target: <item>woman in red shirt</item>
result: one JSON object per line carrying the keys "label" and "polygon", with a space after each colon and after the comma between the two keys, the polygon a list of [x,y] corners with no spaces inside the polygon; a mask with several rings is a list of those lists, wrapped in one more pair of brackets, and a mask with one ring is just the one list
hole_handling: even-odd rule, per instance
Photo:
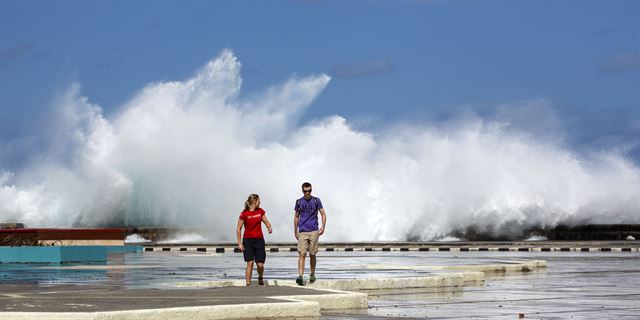
{"label": "woman in red shirt", "polygon": [[[240,214],[237,225],[237,237],[238,247],[243,253],[244,259],[247,263],[245,275],[246,277],[246,285],[250,287],[254,260],[257,266],[259,277],[258,276],[259,285],[264,285],[263,278],[264,268],[264,264],[266,257],[265,243],[260,223],[264,222],[270,234],[272,233],[272,226],[266,217],[266,213],[260,206],[260,200],[258,194],[251,194],[245,202],[244,211]],[[244,226],[245,230],[241,242],[241,231]]]}

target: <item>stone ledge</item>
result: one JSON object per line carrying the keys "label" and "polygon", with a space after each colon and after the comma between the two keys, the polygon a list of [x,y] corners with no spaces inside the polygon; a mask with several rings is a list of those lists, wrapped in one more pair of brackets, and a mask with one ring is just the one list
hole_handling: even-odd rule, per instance
{"label": "stone ledge", "polygon": [[170,320],[180,319],[201,320],[234,319],[256,319],[310,317],[316,318],[320,316],[320,303],[289,298],[285,298],[288,302],[261,303],[253,304],[207,306],[155,309],[149,309],[122,311],[114,311],[87,313],[70,313],[62,312],[58,313],[38,312],[6,312],[0,313],[3,320],[35,320],[39,319],[56,320]]}
{"label": "stone ledge", "polygon": [[[321,247],[318,251],[325,252],[352,252],[373,251],[396,252],[414,252],[418,251],[423,252],[475,252],[480,251],[503,252],[639,252],[640,248],[636,247]],[[167,252],[188,251],[226,253],[240,253],[239,249],[231,247],[180,246],[154,245],[145,245],[144,251],[159,252],[163,251]],[[267,246],[266,250],[271,253],[288,252],[297,252],[296,248],[273,246]]]}

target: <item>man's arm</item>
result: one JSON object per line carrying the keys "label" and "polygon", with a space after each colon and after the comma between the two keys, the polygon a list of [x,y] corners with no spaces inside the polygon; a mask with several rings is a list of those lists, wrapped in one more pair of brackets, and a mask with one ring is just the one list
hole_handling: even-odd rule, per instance
{"label": "man's arm", "polygon": [[298,238],[298,231],[299,215],[299,211],[296,210],[294,214],[294,234],[297,241]]}
{"label": "man's arm", "polygon": [[324,233],[326,224],[326,216],[325,212],[323,208],[320,208],[319,211],[321,215],[322,223],[322,225],[319,231],[319,235],[322,235]]}

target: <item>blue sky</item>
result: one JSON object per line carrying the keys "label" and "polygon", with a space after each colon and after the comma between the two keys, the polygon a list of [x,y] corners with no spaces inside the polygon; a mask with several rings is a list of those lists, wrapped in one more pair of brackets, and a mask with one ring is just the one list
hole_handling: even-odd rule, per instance
{"label": "blue sky", "polygon": [[[640,164],[640,1],[300,1],[241,2],[115,1],[4,1],[0,2],[0,146],[21,143],[38,130],[38,122],[45,121],[53,100],[73,83],[79,83],[90,101],[101,106],[107,117],[114,115],[135,92],[151,82],[186,79],[225,48],[232,49],[243,65],[243,95],[286,81],[292,75],[329,74],[333,79],[305,116],[307,120],[338,114],[371,131],[398,122],[431,122],[453,117],[463,107],[489,117],[495,113],[495,107],[542,99],[555,109],[569,145],[576,150],[606,149],[615,143],[630,146],[627,155]],[[28,155],[28,147],[2,151],[0,167],[10,167]]]}

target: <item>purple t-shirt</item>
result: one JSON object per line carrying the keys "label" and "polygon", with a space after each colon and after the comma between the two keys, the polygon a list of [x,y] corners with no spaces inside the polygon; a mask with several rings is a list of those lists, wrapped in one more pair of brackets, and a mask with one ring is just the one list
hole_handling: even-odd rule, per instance
{"label": "purple t-shirt", "polygon": [[319,229],[318,220],[318,210],[323,208],[322,203],[320,199],[316,197],[312,197],[308,200],[303,197],[296,201],[294,208],[295,212],[300,212],[299,218],[298,225],[299,232],[307,232],[314,231]]}

